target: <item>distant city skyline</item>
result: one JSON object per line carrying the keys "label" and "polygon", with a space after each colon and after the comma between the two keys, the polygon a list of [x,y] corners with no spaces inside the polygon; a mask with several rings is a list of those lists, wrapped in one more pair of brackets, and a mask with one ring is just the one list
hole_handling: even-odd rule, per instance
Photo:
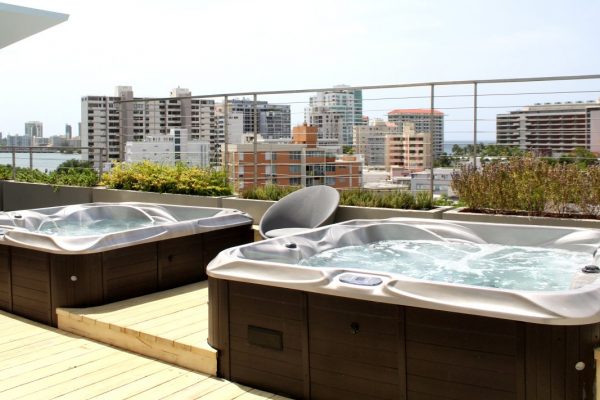
{"label": "distant city skyline", "polygon": [[[346,84],[352,86],[452,80],[594,74],[600,72],[600,54],[594,50],[599,32],[600,3],[577,0],[569,7],[558,1],[427,1],[377,1],[367,5],[360,1],[307,1],[295,3],[268,1],[245,2],[241,1],[204,2],[177,0],[167,3],[151,0],[141,3],[130,1],[80,2],[73,0],[11,0],[11,4],[70,14],[69,21],[0,50],[0,61],[3,71],[0,81],[0,131],[5,135],[23,134],[24,122],[35,120],[44,123],[44,136],[65,134],[65,123],[76,127],[80,121],[81,97],[95,94],[111,94],[115,85],[132,85],[143,97],[156,97],[177,86],[189,88],[194,94],[298,89]],[[387,94],[364,92],[364,114],[376,119],[395,108],[422,108],[428,101],[381,101]],[[452,126],[453,120],[464,119],[458,111],[446,112],[443,107],[459,109],[444,98],[438,107],[447,114],[445,142],[470,140],[468,124]],[[514,106],[492,111],[500,114],[537,101],[536,97],[499,100],[501,105]],[[541,101],[592,100],[599,98],[599,92],[546,97]],[[272,102],[308,102],[310,95],[296,96],[258,99]],[[479,134],[483,140],[494,139],[493,126],[482,121]],[[302,120],[305,103],[292,107],[292,126]],[[600,83],[569,85],[570,90],[598,90]],[[542,91],[549,86],[531,85]],[[494,119],[491,112],[481,119]],[[470,93],[470,87],[456,90]],[[386,97],[402,96],[394,92]]]}

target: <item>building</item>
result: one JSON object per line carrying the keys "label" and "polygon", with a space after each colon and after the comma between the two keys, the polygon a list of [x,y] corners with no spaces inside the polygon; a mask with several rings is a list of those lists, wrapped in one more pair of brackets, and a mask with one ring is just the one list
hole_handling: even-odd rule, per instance
{"label": "building", "polygon": [[394,123],[386,122],[379,119],[371,120],[368,125],[355,125],[353,128],[353,144],[355,152],[364,156],[365,166],[383,166],[386,164],[385,159],[385,144],[387,135],[393,135],[402,136],[402,125],[398,125]]}
{"label": "building", "polygon": [[320,144],[333,144],[349,146],[353,144],[353,127],[364,124],[363,116],[362,95],[362,90],[346,89],[348,86],[342,85],[333,87],[337,90],[319,92],[309,98],[309,105],[305,110],[305,120],[309,125],[318,127],[318,140]]}
{"label": "building", "polygon": [[[454,196],[451,186],[452,179],[452,175],[454,172],[454,168],[434,168],[433,195],[446,195],[450,197]],[[414,193],[422,191],[430,191],[431,185],[431,170],[429,169],[425,171],[415,172],[411,173],[411,191]]]}
{"label": "building", "polygon": [[[264,139],[289,139],[290,135],[290,105],[269,104],[267,101],[256,101],[257,127],[257,133],[261,135]],[[233,115],[237,113],[243,115],[242,123],[243,125],[243,133],[254,133],[255,129],[254,106],[254,101],[247,99],[233,99],[228,101],[228,113]],[[215,105],[223,112],[223,103]]]}
{"label": "building", "polygon": [[125,143],[142,141],[148,136],[155,138],[161,135],[167,135],[171,129],[185,129],[189,136],[190,141],[197,140],[210,143],[212,152],[215,148],[214,100],[190,98],[191,93],[188,89],[178,88],[172,90],[169,98],[163,99],[146,100],[134,97],[133,91],[130,86],[118,86],[116,90],[115,96],[87,96],[82,98],[81,108],[82,114],[81,137],[81,143],[83,147],[92,147],[95,151],[84,151],[84,156],[96,166],[104,162],[124,160],[125,148]]}
{"label": "building", "polygon": [[[329,148],[317,146],[317,127],[304,125],[293,128],[292,142],[288,144],[262,142],[238,144],[229,146],[229,154],[228,175],[237,190],[254,186],[255,182],[259,187],[268,184],[275,184],[285,186],[310,186],[323,184],[337,188],[358,188],[362,186],[362,173],[363,161],[360,155],[347,155],[337,154]],[[254,149],[256,145],[257,159],[254,158]]]}
{"label": "building", "polygon": [[438,110],[433,110],[433,115],[430,109],[396,109],[388,112],[388,121],[399,125],[405,122],[411,122],[415,124],[415,130],[417,134],[424,133],[433,133],[433,140],[432,147],[434,159],[435,159],[442,155],[444,151],[443,147],[444,141],[444,113]]}
{"label": "building", "polygon": [[72,126],[70,124],[66,124],[65,127],[65,135],[66,139],[71,139],[72,137]]}
{"label": "building", "polygon": [[187,130],[183,129],[172,129],[168,135],[147,136],[141,141],[130,141],[126,143],[126,162],[139,162],[145,160],[152,161],[156,163],[168,165],[174,165],[177,163],[182,163],[190,166],[205,167],[209,167],[210,146],[209,142],[197,140],[198,139],[191,140]]}
{"label": "building", "polygon": [[28,136],[33,138],[38,137],[42,137],[43,135],[43,123],[39,121],[30,121],[25,123],[25,136]]}
{"label": "building", "polygon": [[394,166],[412,171],[430,168],[432,164],[432,155],[431,133],[416,132],[415,123],[405,122],[403,124],[402,135],[390,134],[385,136],[385,169],[389,171]]}
{"label": "building", "polygon": [[11,147],[31,147],[33,144],[33,139],[31,136],[23,135],[7,135],[6,138],[6,146]]}
{"label": "building", "polygon": [[517,146],[523,150],[531,151],[539,155],[559,157],[579,147],[598,153],[600,152],[600,98],[596,101],[536,104],[517,111],[513,111],[507,114],[499,114],[496,118],[496,141],[498,145]]}

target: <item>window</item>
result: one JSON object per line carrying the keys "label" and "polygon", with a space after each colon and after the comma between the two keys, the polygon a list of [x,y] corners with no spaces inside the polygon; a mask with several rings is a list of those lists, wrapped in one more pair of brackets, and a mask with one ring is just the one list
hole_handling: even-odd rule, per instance
{"label": "window", "polygon": [[301,152],[299,151],[291,151],[290,154],[290,159],[293,160],[300,160],[301,158]]}
{"label": "window", "polygon": [[244,160],[244,152],[239,152],[238,155],[238,159],[241,160],[239,161]]}
{"label": "window", "polygon": [[289,173],[292,174],[299,174],[300,172],[301,166],[299,165],[290,165],[289,168]]}
{"label": "window", "polygon": [[301,185],[301,178],[297,177],[295,178],[290,178],[289,180],[289,184],[294,186],[298,186]]}
{"label": "window", "polygon": [[336,168],[335,169],[335,165],[329,164],[327,164],[326,167],[326,172],[335,172]]}
{"label": "window", "polygon": [[329,186],[335,186],[336,184],[336,178],[330,177],[326,177],[325,184]]}

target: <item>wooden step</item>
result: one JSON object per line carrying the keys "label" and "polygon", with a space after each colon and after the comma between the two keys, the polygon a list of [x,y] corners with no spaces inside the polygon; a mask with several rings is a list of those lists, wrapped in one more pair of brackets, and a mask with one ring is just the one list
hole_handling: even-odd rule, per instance
{"label": "wooden step", "polygon": [[165,291],[96,307],[82,308],[57,308],[58,328],[88,338],[196,371],[216,376],[217,366],[217,351],[207,344],[208,329],[208,285],[205,281]]}

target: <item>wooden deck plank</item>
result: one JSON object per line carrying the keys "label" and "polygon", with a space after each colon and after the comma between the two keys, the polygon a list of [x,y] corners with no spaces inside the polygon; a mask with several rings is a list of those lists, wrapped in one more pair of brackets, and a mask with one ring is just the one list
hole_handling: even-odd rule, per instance
{"label": "wooden deck plank", "polygon": [[[173,399],[194,398],[228,400],[238,399],[249,400],[275,398],[272,394],[239,385],[220,379],[121,350],[46,326],[31,322],[0,311],[0,326],[17,327],[25,338],[18,339],[16,334],[10,343],[18,343],[22,346],[20,356],[17,348],[11,348],[6,355],[0,344],[0,398],[5,399],[21,398],[26,399],[80,399],[103,398],[118,400],[127,398],[148,399]],[[29,329],[21,329],[24,325]]]}

